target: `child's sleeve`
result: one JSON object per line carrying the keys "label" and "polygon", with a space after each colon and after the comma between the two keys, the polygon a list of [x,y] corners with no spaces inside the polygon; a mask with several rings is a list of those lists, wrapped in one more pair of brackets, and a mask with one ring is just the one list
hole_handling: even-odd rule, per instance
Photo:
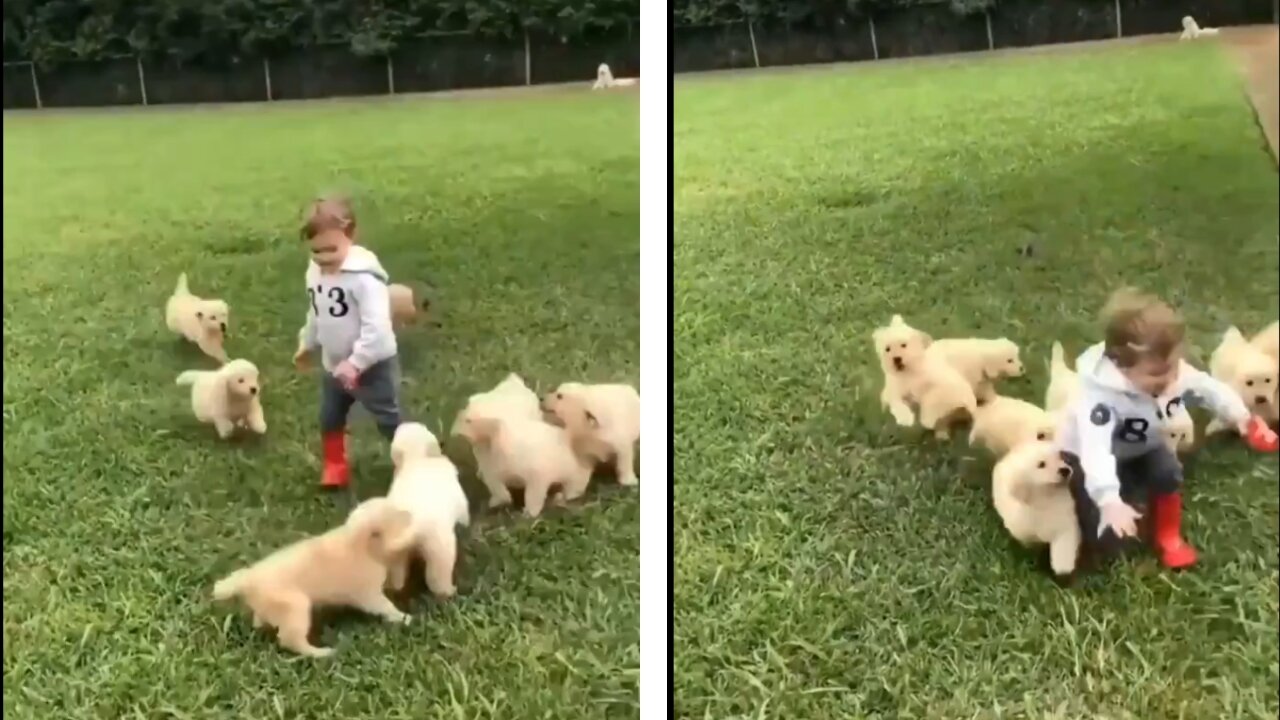
{"label": "child's sleeve", "polygon": [[1118,477],[1116,460],[1111,448],[1116,424],[1115,411],[1099,398],[1082,397],[1075,410],[1077,429],[1080,440],[1080,465],[1085,475],[1084,486],[1087,494],[1099,508],[1120,499],[1120,482]]}
{"label": "child's sleeve", "polygon": [[382,280],[370,274],[359,274],[353,289],[355,296],[360,326],[359,336],[354,345],[349,361],[361,372],[382,361],[395,356],[397,352],[397,344],[391,322],[388,288]]}
{"label": "child's sleeve", "polygon": [[1181,369],[1184,384],[1193,399],[1206,406],[1222,421],[1235,428],[1247,420],[1251,414],[1241,397],[1234,389],[1206,373],[1189,365],[1184,364]]}

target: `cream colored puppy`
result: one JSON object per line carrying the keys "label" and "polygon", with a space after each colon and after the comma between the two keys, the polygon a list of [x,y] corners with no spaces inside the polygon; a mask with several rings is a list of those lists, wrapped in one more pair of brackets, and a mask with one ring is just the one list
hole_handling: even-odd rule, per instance
{"label": "cream colored puppy", "polygon": [[1200,27],[1196,21],[1190,16],[1184,16],[1181,22],[1183,29],[1179,39],[1184,41],[1198,39],[1202,37],[1210,37],[1219,35],[1219,29],[1208,27]]}
{"label": "cream colored puppy", "polygon": [[1052,442],[1026,442],[1015,448],[997,463],[993,471],[992,482],[993,504],[1006,529],[1015,540],[1026,546],[1048,545],[1050,564],[1056,580],[1063,582],[1069,579],[1076,568],[1081,542],[1081,535],[1074,503],[1069,486],[1071,470],[1061,457],[1059,450]]}
{"label": "cream colored puppy", "polygon": [[911,405],[918,405],[921,425],[941,438],[948,435],[949,425],[965,414],[972,415],[978,405],[972,387],[960,371],[940,357],[926,352],[932,342],[929,335],[906,324],[901,315],[894,315],[888,325],[873,331],[872,338],[884,375],[884,387],[879,399],[901,427],[912,427],[916,421]]}
{"label": "cream colored puppy", "polygon": [[506,378],[491,390],[470,396],[468,403],[468,407],[483,407],[487,413],[503,417],[518,417],[540,421],[543,417],[538,396],[517,373],[510,373]]}
{"label": "cream colored puppy", "polygon": [[635,485],[638,481],[634,466],[636,448],[640,435],[640,396],[634,387],[624,384],[598,384],[564,383],[543,399],[542,408],[558,424],[568,427],[573,420],[581,437],[586,438],[582,450],[597,463],[614,463],[619,484],[626,486]]}
{"label": "cream colored puppy", "polygon": [[429,310],[429,302],[424,299],[421,303],[417,300],[413,289],[403,284],[393,283],[388,285],[388,291],[391,317],[393,326],[398,328],[413,324],[418,318],[420,314]]}
{"label": "cream colored puppy", "polygon": [[511,504],[510,488],[524,488],[525,516],[538,518],[553,486],[561,486],[564,501],[577,499],[586,492],[595,463],[575,452],[575,446],[585,439],[571,434],[573,430],[556,426],[542,420],[519,416],[495,414],[492,406],[470,405],[458,414],[450,434],[465,438],[472,446],[479,468],[479,475],[490,493],[489,508]]}
{"label": "cream colored puppy", "polygon": [[602,63],[597,67],[597,78],[592,87],[593,90],[607,89],[615,87],[627,87],[636,85],[639,79],[633,78],[615,78],[608,64]]}
{"label": "cream colored puppy", "polygon": [[284,647],[302,655],[319,658],[331,655],[334,649],[313,646],[308,640],[313,608],[327,606],[350,606],[380,617],[389,622],[408,624],[411,618],[399,610],[384,594],[389,560],[414,541],[410,514],[394,507],[388,499],[376,498],[363,502],[353,510],[344,524],[321,535],[305,539],[283,548],[255,564],[235,572],[214,584],[213,595],[217,601],[238,597],[253,611],[253,627],[269,626],[277,629],[279,642]]}
{"label": "cream colored puppy", "polygon": [[1051,414],[1029,402],[1010,397],[995,395],[979,401],[969,437],[969,444],[984,446],[998,458],[1002,457],[1019,445],[1029,442],[1053,440],[1056,431],[1057,419]]}
{"label": "cream colored puppy", "polygon": [[1181,408],[1165,418],[1163,430],[1166,443],[1171,451],[1180,456],[1189,453],[1194,447],[1196,435],[1193,418],[1185,408]]}
{"label": "cream colored puppy", "polygon": [[1025,370],[1020,358],[1020,348],[1007,338],[991,339],[969,338],[935,340],[928,348],[926,354],[939,357],[957,369],[973,389],[977,399],[993,395],[995,382],[1004,378],[1022,376]]}
{"label": "cream colored puppy", "polygon": [[[1257,346],[1249,342],[1235,326],[1225,332],[1222,341],[1210,358],[1210,374],[1236,391],[1252,413],[1261,417],[1269,423],[1275,423],[1280,417],[1277,408],[1277,387],[1280,383],[1280,371],[1271,357]],[[1206,434],[1211,435],[1230,428],[1215,419],[1206,429]]]}
{"label": "cream colored puppy", "polygon": [[1063,346],[1058,342],[1054,342],[1051,350],[1050,369],[1050,380],[1046,390],[1045,403],[1045,411],[1057,415],[1073,405],[1079,393],[1079,377],[1066,363]]}
{"label": "cream colored puppy", "polygon": [[166,305],[166,323],[169,330],[182,336],[199,347],[201,351],[223,363],[229,361],[224,346],[230,307],[224,301],[217,299],[204,299],[194,295],[189,291],[186,273],[181,273],[175,288]]}
{"label": "cream colored puppy", "polygon": [[452,597],[456,592],[453,576],[457,555],[456,527],[468,525],[470,520],[468,500],[459,482],[457,468],[443,453],[436,437],[421,423],[403,423],[397,428],[391,446],[391,456],[395,471],[387,498],[393,506],[411,514],[414,541],[408,549],[394,557],[389,565],[388,586],[394,590],[403,589],[411,562],[416,556],[424,562],[426,583],[431,592],[441,599]]}
{"label": "cream colored puppy", "polygon": [[1267,355],[1280,366],[1280,322],[1273,322],[1273,323],[1253,337],[1249,342]]}
{"label": "cream colored puppy", "polygon": [[180,386],[189,385],[193,388],[191,397],[193,413],[199,422],[213,424],[220,438],[228,438],[237,426],[245,427],[258,434],[265,434],[267,427],[261,403],[259,373],[255,365],[247,360],[239,359],[230,361],[215,371],[192,370],[184,372],[177,377],[176,384]]}

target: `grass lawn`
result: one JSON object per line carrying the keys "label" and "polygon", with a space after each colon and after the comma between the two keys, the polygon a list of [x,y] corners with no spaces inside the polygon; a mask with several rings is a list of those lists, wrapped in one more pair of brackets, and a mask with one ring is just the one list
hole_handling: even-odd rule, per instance
{"label": "grass lawn", "polygon": [[[4,117],[4,713],[7,718],[395,718],[634,717],[638,715],[638,494],[607,481],[583,503],[530,522],[515,512],[486,513],[465,444],[449,443],[449,452],[463,466],[477,519],[461,543],[457,601],[438,604],[423,589],[398,603],[415,617],[411,627],[392,627],[353,612],[322,614],[314,640],[339,650],[329,661],[293,659],[268,634],[253,632],[244,610],[211,602],[211,584],[230,570],[341,521],[346,507],[318,491],[318,378],[294,372],[289,360],[305,310],[305,253],[296,236],[302,205],[319,190],[347,189],[357,200],[362,236],[395,278],[433,284],[443,328],[415,328],[401,335],[405,415],[444,433],[466,396],[517,370],[541,391],[565,379],[638,382],[638,114],[635,94],[560,94],[458,100],[324,103]],[[229,352],[255,361],[264,372],[265,438],[226,443],[191,417],[188,390],[173,385],[178,372],[212,363],[165,331],[162,309],[179,273],[186,270],[195,293],[223,297],[233,306]],[[383,493],[391,478],[386,446],[366,414],[354,419],[354,480],[361,498]]]}
{"label": "grass lawn", "polygon": [[801,72],[677,79],[675,98],[675,467],[674,687],[680,716],[696,718],[1191,718],[1275,718],[1278,708],[1277,463],[1229,443],[1212,443],[1189,463],[1187,534],[1202,551],[1202,565],[1186,575],[1169,575],[1147,554],[1135,553],[1063,592],[1007,537],[989,503],[989,460],[980,452],[896,428],[877,402],[881,380],[869,333],[896,311],[936,336],[1007,335],[1021,344],[1030,377],[1004,386],[1004,392],[1040,402],[1051,341],[1061,339],[1074,356],[1097,337],[1093,318],[1111,289],[1128,282],[1159,291],[1185,308],[1201,364],[1230,320],[1253,332],[1276,317],[1278,298],[1278,177],[1234,75],[1212,45],[1115,48],[1086,53],[828,68]]}

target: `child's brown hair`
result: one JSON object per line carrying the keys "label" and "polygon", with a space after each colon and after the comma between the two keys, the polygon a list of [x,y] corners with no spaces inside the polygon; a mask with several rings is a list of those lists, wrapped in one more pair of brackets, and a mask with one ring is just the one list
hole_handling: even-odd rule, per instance
{"label": "child's brown hair", "polygon": [[300,232],[301,239],[307,242],[323,232],[340,230],[349,238],[354,239],[357,227],[356,216],[348,199],[341,197],[331,196],[318,198],[308,206]]}
{"label": "child's brown hair", "polygon": [[1127,368],[1149,359],[1168,360],[1182,345],[1185,339],[1185,323],[1179,312],[1157,297],[1128,287],[1112,294],[1103,311],[1105,353],[1118,367]]}

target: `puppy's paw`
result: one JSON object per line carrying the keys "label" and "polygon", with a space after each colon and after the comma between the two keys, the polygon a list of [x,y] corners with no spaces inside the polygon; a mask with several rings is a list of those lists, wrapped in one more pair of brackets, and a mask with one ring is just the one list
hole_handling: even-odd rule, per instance
{"label": "puppy's paw", "polygon": [[625,476],[618,479],[619,484],[623,486],[633,486],[637,485],[639,481],[638,476],[632,475],[630,476]]}
{"label": "puppy's paw", "polygon": [[412,624],[412,616],[405,613],[400,613],[399,615],[387,617],[387,621],[396,624],[404,625],[406,626]]}
{"label": "puppy's paw", "polygon": [[493,509],[512,504],[512,499],[509,495],[504,497],[498,496],[491,496],[488,501],[488,508]]}
{"label": "puppy's paw", "polygon": [[938,440],[946,440],[950,438],[950,433],[948,427],[941,426],[936,428],[934,432],[935,436]]}
{"label": "puppy's paw", "polygon": [[331,648],[314,647],[303,653],[308,657],[318,659],[328,658],[336,653],[335,649]]}
{"label": "puppy's paw", "polygon": [[433,591],[433,593],[439,600],[448,600],[456,596],[457,592],[456,586],[451,585],[446,588],[443,588],[437,591]]}

